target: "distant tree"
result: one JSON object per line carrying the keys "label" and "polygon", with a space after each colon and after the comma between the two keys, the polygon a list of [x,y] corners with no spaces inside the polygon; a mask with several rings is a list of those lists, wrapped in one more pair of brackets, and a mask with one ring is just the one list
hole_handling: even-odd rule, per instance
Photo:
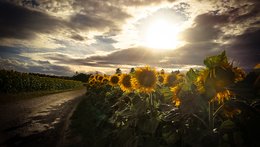
{"label": "distant tree", "polygon": [[180,72],[178,69],[177,71],[173,71],[170,73],[175,74],[179,74]]}
{"label": "distant tree", "polygon": [[82,73],[78,73],[76,74],[71,78],[74,80],[78,81],[87,82],[90,76],[90,75]]}
{"label": "distant tree", "polygon": [[131,68],[130,73],[134,73],[135,71],[135,69],[133,68]]}
{"label": "distant tree", "polygon": [[116,74],[122,74],[122,72],[120,68],[117,68],[116,70]]}

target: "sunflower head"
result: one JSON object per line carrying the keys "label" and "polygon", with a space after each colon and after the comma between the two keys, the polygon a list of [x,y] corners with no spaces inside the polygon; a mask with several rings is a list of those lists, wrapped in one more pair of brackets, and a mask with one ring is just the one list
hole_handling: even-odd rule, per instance
{"label": "sunflower head", "polygon": [[118,74],[116,74],[111,76],[110,77],[109,82],[111,86],[116,86],[117,85],[119,81],[119,77]]}
{"label": "sunflower head", "polygon": [[163,83],[165,78],[164,74],[159,74],[158,77],[158,81],[159,83]]}
{"label": "sunflower head", "polygon": [[177,80],[178,80],[178,78],[177,74],[173,73],[169,74],[167,74],[164,79],[164,84],[167,86],[171,87],[175,85]]}
{"label": "sunflower head", "polygon": [[91,75],[89,78],[89,80],[91,80],[95,78],[95,75]]}
{"label": "sunflower head", "polygon": [[90,85],[88,86],[92,86],[91,87],[95,85],[96,84],[96,80],[94,78],[90,80],[89,80],[88,84]]}
{"label": "sunflower head", "polygon": [[107,84],[109,82],[109,78],[108,77],[104,77],[102,80],[103,85],[104,84]]}
{"label": "sunflower head", "polygon": [[149,93],[154,91],[156,86],[157,78],[156,70],[147,66],[145,67],[137,68],[134,74],[134,78],[131,80],[132,84],[133,85],[135,89],[139,90],[140,92]]}
{"label": "sunflower head", "polygon": [[129,92],[133,90],[133,87],[131,81],[131,75],[127,74],[121,74],[119,81],[119,85],[122,90],[122,91],[127,92]]}
{"label": "sunflower head", "polygon": [[101,81],[105,78],[101,75],[98,75],[97,80],[101,82],[103,82]]}

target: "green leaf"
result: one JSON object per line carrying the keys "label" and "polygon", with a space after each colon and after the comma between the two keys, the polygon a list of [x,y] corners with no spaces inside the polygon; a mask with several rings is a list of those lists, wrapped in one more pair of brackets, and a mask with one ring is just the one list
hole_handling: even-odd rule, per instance
{"label": "green leaf", "polygon": [[230,130],[235,128],[235,123],[234,122],[230,120],[227,120],[223,122],[220,127],[221,130]]}
{"label": "green leaf", "polygon": [[186,77],[187,77],[189,81],[195,81],[197,77],[197,75],[193,69],[191,67],[190,70],[186,73]]}
{"label": "green leaf", "polygon": [[167,143],[168,144],[175,144],[180,138],[180,136],[176,133],[172,131],[170,131],[166,133],[163,133],[163,137],[164,139]]}
{"label": "green leaf", "polygon": [[147,118],[141,118],[143,119],[139,119],[138,122],[138,128],[143,131],[147,133],[149,133],[154,134],[159,124],[159,121],[158,120],[154,118],[149,118],[151,119]]}
{"label": "green leaf", "polygon": [[204,61],[204,64],[209,68],[215,68],[213,67],[219,66],[225,63],[228,63],[227,57],[225,51],[224,51],[219,55],[207,57]]}
{"label": "green leaf", "polygon": [[172,93],[168,87],[163,87],[165,88],[161,88],[160,91],[163,95],[165,100],[171,100],[173,96],[173,91]]}

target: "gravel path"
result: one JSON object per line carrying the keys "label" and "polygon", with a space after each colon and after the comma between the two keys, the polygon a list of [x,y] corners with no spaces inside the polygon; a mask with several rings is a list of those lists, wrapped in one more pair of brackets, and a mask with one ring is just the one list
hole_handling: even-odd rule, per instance
{"label": "gravel path", "polygon": [[70,116],[80,100],[84,95],[86,91],[85,89],[80,89],[82,90],[71,91],[55,94],[40,97],[31,99],[23,100],[11,103],[4,104],[0,104],[0,146],[39,146],[58,146],[62,143],[62,139]]}

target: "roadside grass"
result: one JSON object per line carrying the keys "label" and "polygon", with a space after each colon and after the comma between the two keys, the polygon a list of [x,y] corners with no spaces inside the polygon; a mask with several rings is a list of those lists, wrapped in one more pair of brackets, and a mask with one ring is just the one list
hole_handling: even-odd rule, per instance
{"label": "roadside grass", "polygon": [[71,89],[61,90],[42,91],[28,92],[23,92],[14,94],[10,94],[0,93],[0,103],[9,103],[17,101],[29,99],[43,96],[57,93],[69,91],[78,90],[85,88],[84,86],[80,87]]}

